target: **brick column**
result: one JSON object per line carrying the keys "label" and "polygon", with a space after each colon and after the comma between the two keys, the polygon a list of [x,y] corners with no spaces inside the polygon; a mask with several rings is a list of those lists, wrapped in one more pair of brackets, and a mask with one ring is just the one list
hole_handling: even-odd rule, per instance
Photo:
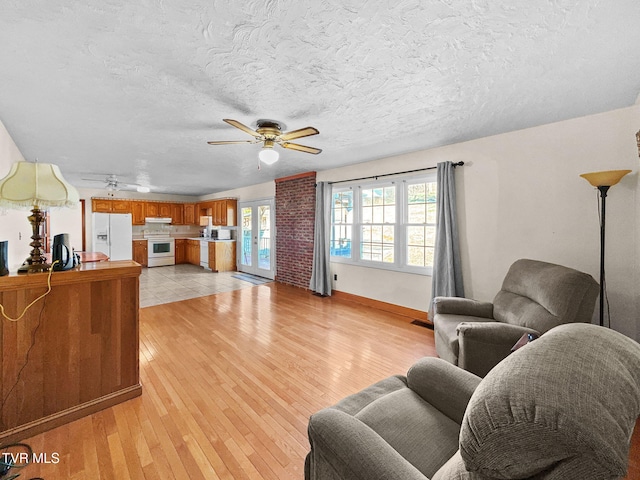
{"label": "brick column", "polygon": [[276,239],[276,281],[308,289],[312,270],[315,210],[315,194],[316,172],[310,172],[276,180],[275,211]]}

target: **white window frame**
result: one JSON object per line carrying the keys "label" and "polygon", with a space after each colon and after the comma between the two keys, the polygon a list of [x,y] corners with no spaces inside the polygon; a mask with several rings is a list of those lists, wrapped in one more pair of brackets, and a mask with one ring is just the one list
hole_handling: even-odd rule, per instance
{"label": "white window frame", "polygon": [[[342,186],[334,185],[332,193],[353,190],[353,203],[354,217],[352,225],[351,257],[335,256],[330,257],[331,262],[347,264],[371,268],[375,268],[400,272],[431,276],[433,272],[432,266],[422,267],[413,266],[407,264],[408,243],[407,238],[407,226],[416,224],[408,224],[408,184],[421,183],[433,183],[437,182],[437,176],[435,171],[412,176],[396,177],[392,179],[376,180],[360,183],[353,183]],[[394,229],[394,263],[389,263],[360,259],[362,218],[361,193],[362,189],[380,188],[394,184],[396,188],[396,207]]]}

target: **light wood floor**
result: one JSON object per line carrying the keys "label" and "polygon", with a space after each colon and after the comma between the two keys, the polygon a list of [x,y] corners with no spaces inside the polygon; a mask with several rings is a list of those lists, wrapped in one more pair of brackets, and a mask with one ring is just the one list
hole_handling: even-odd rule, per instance
{"label": "light wood floor", "polygon": [[39,475],[47,480],[60,479],[303,479],[303,459],[309,448],[306,433],[308,417],[314,412],[389,375],[403,373],[420,357],[435,354],[433,331],[409,324],[409,319],[342,300],[316,297],[301,289],[273,283],[267,285],[141,309],[140,319],[142,396],[28,440],[35,452],[59,453],[61,460],[57,465],[30,465],[22,474],[27,478]]}
{"label": "light wood floor", "polygon": [[[303,479],[303,459],[308,450],[306,426],[310,414],[391,374],[404,373],[420,356],[435,355],[433,331],[409,324],[410,319],[334,298],[320,298],[300,289],[274,283],[267,285],[141,309],[141,373],[143,396],[27,440],[36,452],[60,455],[60,464],[31,465],[22,473],[25,479],[40,475],[47,480],[74,479]],[[640,478],[638,464],[628,478]],[[640,451],[637,440],[633,459]]]}

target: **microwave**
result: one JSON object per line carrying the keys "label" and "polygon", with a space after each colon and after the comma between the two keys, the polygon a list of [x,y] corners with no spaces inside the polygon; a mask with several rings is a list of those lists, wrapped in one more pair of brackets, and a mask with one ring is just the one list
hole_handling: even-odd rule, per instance
{"label": "microwave", "polygon": [[211,236],[213,239],[220,240],[226,240],[231,239],[231,231],[227,229],[213,229],[211,232]]}

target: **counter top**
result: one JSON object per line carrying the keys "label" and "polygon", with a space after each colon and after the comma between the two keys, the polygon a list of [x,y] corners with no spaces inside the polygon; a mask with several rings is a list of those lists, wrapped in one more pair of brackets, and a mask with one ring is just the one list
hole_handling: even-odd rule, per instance
{"label": "counter top", "polygon": [[[83,263],[69,270],[63,271],[54,271],[51,276],[51,286],[85,282],[97,279],[104,279],[122,276],[139,276],[141,272],[141,267],[138,263],[127,260],[120,261],[105,261],[99,262]],[[22,273],[12,272],[7,276],[0,277],[0,291],[13,290],[23,288],[42,286],[46,287],[49,271],[34,273]]]}
{"label": "counter top", "polygon": [[189,237],[185,239],[192,240],[202,241],[211,242],[234,242],[237,240],[233,239],[219,239],[221,240],[205,237]]}

